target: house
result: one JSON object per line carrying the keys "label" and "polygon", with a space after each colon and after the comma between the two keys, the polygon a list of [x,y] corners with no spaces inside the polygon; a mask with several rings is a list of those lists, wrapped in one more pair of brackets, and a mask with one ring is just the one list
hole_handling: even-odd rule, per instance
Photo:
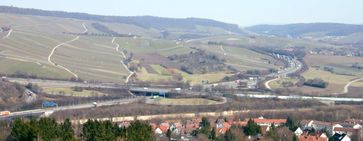
{"label": "house", "polygon": [[351,141],[351,138],[349,137],[345,134],[340,134],[336,133],[332,136],[332,140],[337,141]]}
{"label": "house", "polygon": [[264,117],[260,117],[258,118],[252,119],[254,122],[261,126],[265,125],[266,126],[271,126],[273,124],[276,126],[280,126],[286,123],[287,120],[285,119],[265,119]]}
{"label": "house", "polygon": [[299,127],[294,131],[294,133],[297,137],[298,136],[302,135],[304,133],[302,129]]}
{"label": "house", "polygon": [[337,126],[333,128],[333,134],[337,133],[340,134],[345,134],[351,138],[363,136],[362,130],[363,130],[361,125],[359,124],[346,123],[348,122],[344,123],[339,124],[342,126]]}
{"label": "house", "polygon": [[184,130],[182,124],[179,122],[175,122],[171,124],[169,128],[173,133],[173,134],[178,135],[183,134]]}
{"label": "house", "polygon": [[331,135],[335,134],[333,133],[333,129],[339,127],[343,127],[342,125],[329,122],[316,121],[312,120],[304,120],[299,123],[302,125],[302,130],[311,130],[312,128],[317,131],[326,131]]}
{"label": "house", "polygon": [[329,140],[327,136],[325,136],[327,135],[323,133],[323,134],[310,135],[307,133],[305,133],[303,134],[299,136],[298,135],[298,140],[301,141],[327,141]]}
{"label": "house", "polygon": [[224,122],[220,128],[217,128],[218,135],[219,134],[224,134],[230,129],[232,125],[230,123],[226,122]]}
{"label": "house", "polygon": [[352,127],[355,129],[362,129],[363,127],[363,126],[359,124],[356,124]]}
{"label": "house", "polygon": [[218,129],[222,128],[224,123],[225,123],[225,120],[223,119],[217,119],[216,122],[215,127],[216,125],[216,129]]}
{"label": "house", "polygon": [[362,128],[358,129],[350,128],[345,128],[337,127],[339,128],[335,128],[333,132],[339,134],[344,134],[351,138],[355,138],[362,137],[363,135],[363,130]]}
{"label": "house", "polygon": [[185,134],[191,134],[194,130],[199,129],[201,120],[201,118],[196,118],[198,119],[187,120],[187,122],[185,126]]}
{"label": "house", "polygon": [[159,128],[163,133],[167,133],[167,131],[168,131],[170,126],[169,123],[163,122],[165,123],[161,123],[159,126]]}
{"label": "house", "polygon": [[158,135],[163,134],[163,132],[160,128],[156,128],[154,132],[156,134],[160,134]]}

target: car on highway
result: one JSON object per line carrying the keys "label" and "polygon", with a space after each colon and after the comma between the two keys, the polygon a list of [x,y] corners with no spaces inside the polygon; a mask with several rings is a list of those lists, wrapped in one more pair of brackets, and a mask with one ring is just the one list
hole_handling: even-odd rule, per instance
{"label": "car on highway", "polygon": [[1,111],[0,114],[0,116],[9,116],[11,112],[9,111]]}

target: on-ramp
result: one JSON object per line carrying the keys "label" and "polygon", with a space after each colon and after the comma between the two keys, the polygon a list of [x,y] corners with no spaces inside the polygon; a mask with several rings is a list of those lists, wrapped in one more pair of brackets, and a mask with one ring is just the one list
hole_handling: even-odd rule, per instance
{"label": "on-ramp", "polygon": [[357,78],[359,79],[355,79],[351,81],[345,85],[343,93],[348,93],[349,92],[349,88],[353,83],[363,80],[363,78]]}
{"label": "on-ramp", "polygon": [[269,83],[270,83],[279,79],[279,77],[272,79],[265,82],[265,87],[270,90],[271,90],[271,86],[270,88]]}

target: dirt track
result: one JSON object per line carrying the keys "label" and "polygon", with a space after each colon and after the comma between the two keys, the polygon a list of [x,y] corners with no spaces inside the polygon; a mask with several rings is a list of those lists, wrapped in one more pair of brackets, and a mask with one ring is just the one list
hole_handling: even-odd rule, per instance
{"label": "dirt track", "polygon": [[125,58],[126,60],[126,54],[125,56],[124,52],[119,50],[120,46],[119,44],[115,42],[115,39],[117,38],[114,37],[111,42],[112,42],[112,44],[116,45],[116,51],[122,55],[123,59],[120,60],[122,61],[120,61],[123,67],[130,73],[127,77],[125,81],[125,83],[128,83],[130,78],[132,77],[132,74],[133,76],[135,72],[131,72],[133,71],[129,70],[128,66],[124,63]]}
{"label": "dirt track", "polygon": [[[79,78],[77,74],[73,72],[69,69],[64,66],[57,64],[56,63],[51,60],[53,59],[51,59],[55,52],[57,48],[58,48],[66,44],[72,43],[73,42],[79,39],[80,36],[76,36],[74,39],[61,43],[54,47],[53,48],[48,57],[48,62],[54,66],[62,69],[73,75],[74,77],[78,79]],[[82,25],[85,30],[81,33],[87,33],[88,30],[85,24],[82,24]]]}

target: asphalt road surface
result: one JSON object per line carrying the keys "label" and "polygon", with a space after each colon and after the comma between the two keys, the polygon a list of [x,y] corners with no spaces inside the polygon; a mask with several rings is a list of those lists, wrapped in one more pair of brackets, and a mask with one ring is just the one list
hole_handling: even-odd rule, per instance
{"label": "asphalt road surface", "polygon": [[92,103],[80,104],[76,105],[64,106],[52,108],[38,109],[22,111],[12,112],[10,115],[6,116],[0,116],[0,120],[12,118],[17,117],[27,116],[34,115],[40,115],[46,113],[50,113],[50,114],[57,111],[71,110],[80,109],[91,108],[97,106],[97,107],[106,106],[118,105],[131,103],[142,99],[145,97],[138,97],[134,98],[126,99],[110,100],[110,101],[97,102],[96,106],[92,101]]}

